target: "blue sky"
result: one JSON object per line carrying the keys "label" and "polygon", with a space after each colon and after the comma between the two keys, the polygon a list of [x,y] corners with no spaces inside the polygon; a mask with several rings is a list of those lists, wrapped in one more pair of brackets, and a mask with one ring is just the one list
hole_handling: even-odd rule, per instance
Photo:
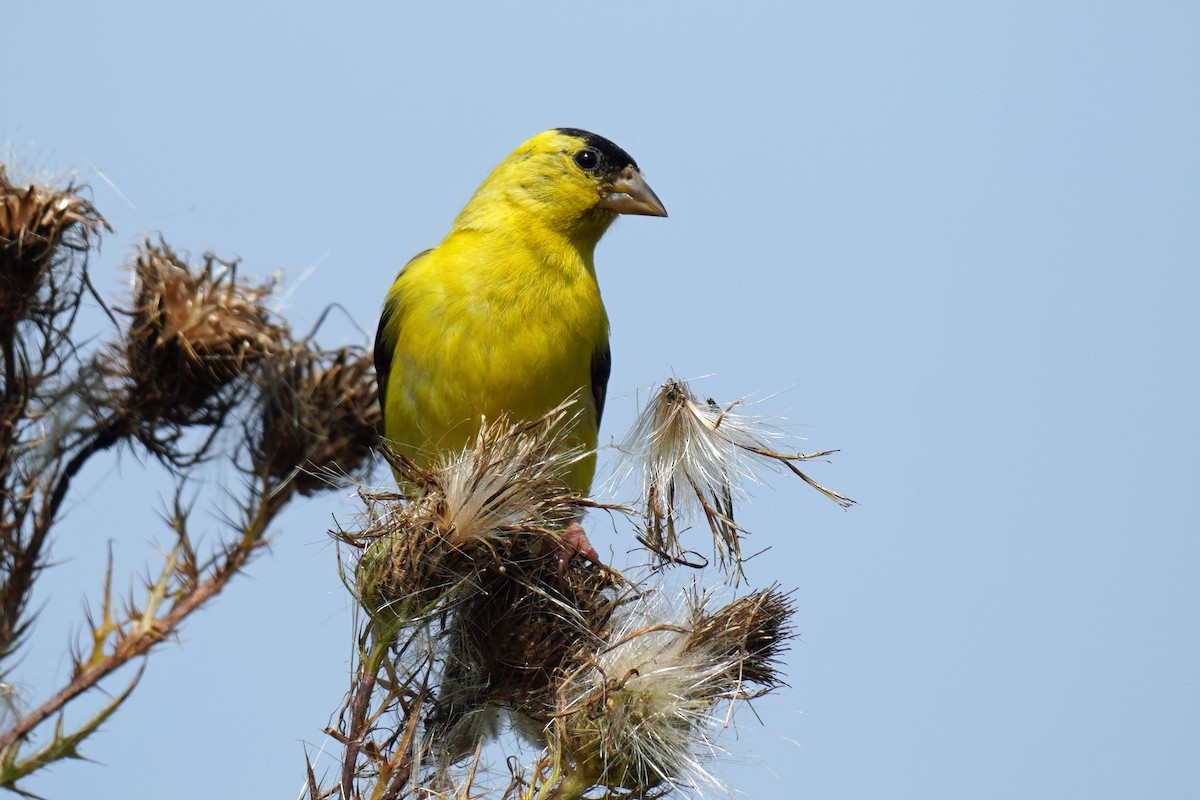
{"label": "blue sky", "polygon": [[[9,7],[3,51],[10,81],[0,135],[29,169],[79,174],[116,230],[91,264],[94,282],[117,293],[126,277],[119,267],[141,235],[160,231],[176,248],[242,257],[244,275],[285,270],[285,318],[304,331],[331,301],[345,309],[320,338],[325,345],[366,342],[396,268],[433,243],[493,165],[530,134],[558,125],[594,129],[633,153],[672,216],[618,221],[596,258],[613,329],[614,364],[602,441],[623,438],[648,387],[673,373],[721,401],[748,395],[811,448],[843,451],[813,475],[861,502],[847,513],[785,476],[770,475],[743,513],[754,547],[771,547],[748,567],[752,584],[794,586],[800,639],[788,657],[789,688],[758,703],[723,740],[731,756],[716,772],[747,797],[1194,798],[1200,790],[1200,710],[1198,624],[1200,388],[1200,7],[1182,2],[836,3],[537,5],[255,4],[66,3]],[[133,700],[84,751],[100,764],[65,763],[27,787],[47,797],[296,796],[303,778],[303,741],[316,745],[347,684],[352,611],[326,530],[355,507],[336,492],[294,508],[279,525],[273,550],[156,658]],[[16,676],[32,700],[68,674],[61,652],[98,589],[108,543],[126,572],[154,564],[165,485],[128,453],[111,468],[94,467],[60,527],[34,641]],[[628,544],[604,526],[592,541],[623,559]],[[206,478],[215,489],[237,475],[216,468]]]}

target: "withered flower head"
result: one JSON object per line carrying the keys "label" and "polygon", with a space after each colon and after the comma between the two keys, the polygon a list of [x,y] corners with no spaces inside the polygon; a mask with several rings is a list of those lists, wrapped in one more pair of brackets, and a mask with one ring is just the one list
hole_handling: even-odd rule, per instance
{"label": "withered flower head", "polygon": [[727,660],[732,667],[725,677],[730,687],[739,686],[747,682],[756,684],[766,691],[783,684],[778,669],[780,656],[795,635],[789,622],[795,611],[794,602],[776,586],[747,595],[711,613],[706,612],[699,600],[693,603],[691,630],[685,650],[704,649]]}
{"label": "withered flower head", "polygon": [[[778,684],[773,665],[792,634],[788,623],[793,608],[785,596],[773,589],[747,596],[713,613],[705,612],[702,599],[685,593],[671,610],[651,598],[626,611],[606,635],[607,644],[597,651],[582,651],[574,660],[581,665],[568,674],[560,694],[563,704],[557,713],[550,758],[571,765],[561,795],[578,796],[577,790],[592,786],[606,787],[612,796],[647,796],[693,781],[716,782],[703,763],[720,749],[712,737],[713,707],[721,700],[741,700],[761,695]],[[745,683],[756,682],[762,688],[751,694]]]}
{"label": "withered flower head", "polygon": [[58,306],[53,297],[53,288],[50,284],[55,265],[87,250],[101,230],[110,230],[108,224],[89,201],[80,196],[81,187],[71,184],[61,189],[31,184],[20,188],[10,182],[4,164],[0,164],[0,331],[11,332],[19,321],[33,315],[55,311]]}
{"label": "withered flower head", "polygon": [[134,262],[135,286],[132,307],[125,311],[133,318],[124,345],[130,389],[130,401],[139,416],[184,425],[219,417],[230,405],[223,393],[253,362],[282,349],[285,329],[270,322],[262,302],[272,289],[269,285],[253,286],[237,280],[236,265],[206,253],[203,264],[190,266],[164,243],[145,241]]}
{"label": "withered flower head", "polygon": [[256,469],[273,478],[293,481],[296,492],[307,495],[332,487],[336,478],[354,474],[368,461],[379,437],[382,421],[371,357],[360,349],[346,348],[328,352],[304,342],[293,344],[260,372],[263,409],[254,450]]}
{"label": "withered flower head", "polygon": [[563,416],[570,412],[565,404],[536,421],[515,423],[503,418],[483,425],[473,445],[461,452],[445,454],[433,468],[424,468],[396,452],[388,455],[402,485],[409,487],[410,500],[404,503],[395,495],[368,496],[367,524],[359,531],[342,538],[364,548],[356,576],[361,599],[372,614],[391,609],[407,619],[429,610],[430,602],[463,585],[471,586],[483,572],[526,568],[523,561],[548,551],[557,542],[559,533],[590,504],[564,486],[560,475],[580,454],[562,443]]}
{"label": "withered flower head", "polygon": [[854,501],[820,485],[798,469],[794,462],[818,458],[836,451],[806,454],[777,452],[767,442],[780,436],[760,418],[737,412],[738,402],[723,407],[712,400],[701,402],[682,381],[672,379],[665,382],[643,410],[622,449],[642,474],[646,509],[646,535],[644,543],[663,560],[680,560],[686,552],[680,541],[677,526],[699,516],[710,526],[720,562],[740,574],[742,560],[740,539],[744,532],[733,519],[733,499],[743,493],[742,482],[754,479],[754,464],[774,468],[782,465],[842,507],[849,507]]}
{"label": "withered flower head", "polygon": [[363,549],[355,575],[358,597],[370,615],[398,632],[407,629],[410,636],[433,634],[443,645],[440,658],[443,672],[428,729],[440,762],[451,763],[470,753],[500,707],[543,723],[553,704],[553,681],[564,658],[583,640],[597,637],[611,611],[611,573],[582,559],[564,560],[560,533],[591,504],[562,484],[563,469],[580,455],[562,442],[567,404],[536,421],[515,423],[503,419],[484,425],[472,446],[427,470],[394,453],[391,460],[403,483],[413,488],[407,501],[397,496],[366,496],[368,513],[363,530],[342,538]]}

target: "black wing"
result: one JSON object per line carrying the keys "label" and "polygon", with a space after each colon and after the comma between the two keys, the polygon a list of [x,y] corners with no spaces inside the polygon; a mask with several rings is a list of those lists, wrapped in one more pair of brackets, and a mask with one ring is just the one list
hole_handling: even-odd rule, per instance
{"label": "black wing", "polygon": [[[387,415],[386,393],[399,332],[390,324],[399,304],[395,302],[385,302],[377,330],[374,347],[374,359],[377,381],[379,402],[385,423]],[[420,253],[408,262],[397,275],[397,280],[410,265],[431,252],[431,248]]]}
{"label": "black wing", "polygon": [[397,342],[394,332],[389,330],[394,308],[389,304],[385,304],[381,316],[377,330],[374,347],[374,359],[378,389],[378,398],[383,417],[386,422],[387,415],[386,392],[394,353]]}
{"label": "black wing", "polygon": [[611,353],[609,343],[606,341],[594,351],[591,360],[591,392],[594,399],[596,410],[596,420],[598,428],[603,414],[606,397],[606,391],[611,369]]}

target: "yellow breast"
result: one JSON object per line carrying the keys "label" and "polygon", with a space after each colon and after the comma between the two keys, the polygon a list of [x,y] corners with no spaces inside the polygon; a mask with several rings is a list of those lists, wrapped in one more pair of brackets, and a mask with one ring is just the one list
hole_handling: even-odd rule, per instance
{"label": "yellow breast", "polygon": [[[576,392],[578,417],[567,435],[568,444],[592,451],[597,444],[598,415],[591,387],[593,354],[607,342],[608,324],[591,262],[575,248],[543,242],[520,241],[468,229],[451,236],[437,248],[410,263],[399,276],[389,296],[391,337],[396,343],[387,384],[386,436],[395,447],[420,463],[429,464],[438,454],[460,451],[472,442],[484,417],[492,421],[504,413],[513,419],[536,419]],[[564,481],[580,492],[588,492],[595,468],[594,454],[574,464]]]}

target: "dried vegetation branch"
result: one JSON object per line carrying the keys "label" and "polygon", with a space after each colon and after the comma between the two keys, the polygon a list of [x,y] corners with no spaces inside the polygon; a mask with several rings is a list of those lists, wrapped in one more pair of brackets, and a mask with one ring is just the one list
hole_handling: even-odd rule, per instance
{"label": "dried vegetation branch", "polygon": [[[185,619],[216,597],[265,545],[269,526],[289,499],[332,485],[313,477],[334,470],[346,476],[364,471],[379,424],[369,371],[361,351],[325,352],[310,340],[293,344],[286,326],[268,313],[263,303],[272,287],[239,280],[236,265],[207,254],[195,265],[161,241],[145,241],[130,262],[135,286],[108,344],[86,352],[74,327],[85,297],[87,256],[108,226],[78,186],[14,185],[0,164],[0,357],[5,379],[0,412],[0,685],[13,686],[21,645],[31,630],[30,593],[47,562],[53,532],[61,535],[59,513],[75,479],[98,454],[120,447],[152,455],[171,472],[180,488],[168,523],[173,540],[159,568],[119,602],[111,564],[105,572],[97,609],[84,622],[84,644],[71,655],[72,675],[56,692],[27,706],[8,703],[0,736],[0,787],[21,791],[16,784],[57,760],[81,757],[81,744],[115,713],[136,686],[148,656],[177,633]],[[189,493],[195,466],[211,455],[219,436],[237,420],[260,437],[239,436],[221,455],[243,465],[244,493],[210,556],[197,554],[189,506],[179,499]],[[136,676],[100,706],[80,704],[81,698],[103,692],[118,671],[137,664]]]}
{"label": "dried vegetation branch", "polygon": [[42,470],[30,468],[29,462],[41,462],[38,451],[44,440],[45,422],[70,376],[63,373],[76,354],[69,334],[84,285],[87,253],[108,225],[74,183],[60,189],[33,184],[20,187],[10,181],[5,166],[0,163],[0,366],[4,378],[0,404],[0,617],[0,672],[28,631],[27,606],[34,581],[41,568],[52,509],[43,508],[45,477]]}

